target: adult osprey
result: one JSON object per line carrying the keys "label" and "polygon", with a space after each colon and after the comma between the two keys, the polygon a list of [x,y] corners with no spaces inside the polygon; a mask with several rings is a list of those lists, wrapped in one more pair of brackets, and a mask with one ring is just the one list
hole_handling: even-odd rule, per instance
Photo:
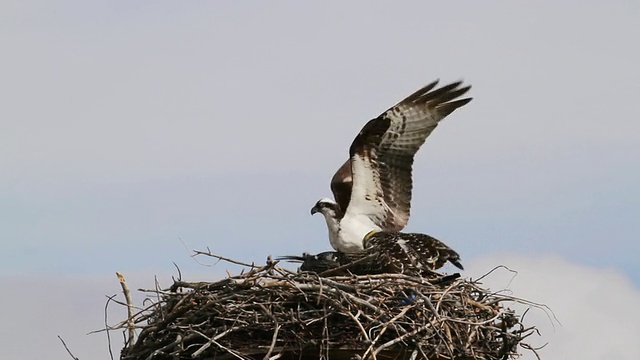
{"label": "adult osprey", "polygon": [[412,166],[415,154],[440,121],[456,109],[468,103],[472,98],[458,99],[469,90],[470,86],[461,87],[462,82],[457,82],[435,89],[438,79],[430,84],[420,89],[366,124],[350,145],[349,158],[338,170],[332,179],[331,186],[335,201],[327,198],[320,199],[311,210],[311,214],[319,212],[324,215],[328,227],[330,241],[333,248],[341,252],[351,253],[364,251],[363,238],[372,231],[398,232],[404,228],[409,219],[412,190]]}
{"label": "adult osprey", "polygon": [[305,253],[301,256],[284,256],[277,259],[301,263],[299,270],[320,273],[330,270],[336,269],[337,273],[332,271],[332,275],[352,273],[358,275],[364,275],[386,273],[400,273],[410,275],[427,277],[435,270],[440,268],[448,261],[462,270],[459,254],[440,241],[426,234],[390,232],[373,232],[364,238],[364,251],[360,253],[347,253],[336,251],[328,251],[314,255]]}

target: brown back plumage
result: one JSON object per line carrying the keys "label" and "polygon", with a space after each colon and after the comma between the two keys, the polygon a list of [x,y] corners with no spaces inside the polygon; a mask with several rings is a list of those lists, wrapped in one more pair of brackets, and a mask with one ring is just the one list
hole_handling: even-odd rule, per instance
{"label": "brown back plumage", "polygon": [[352,185],[351,160],[347,159],[344,164],[340,167],[334,175],[332,179],[330,184],[331,188],[334,198],[341,210],[343,215],[346,210],[348,205],[351,197]]}
{"label": "brown back plumage", "polygon": [[447,262],[451,262],[455,266],[462,270],[459,254],[441,241],[428,235],[419,233],[380,232],[374,234],[365,241],[365,248],[366,254],[376,254],[375,262],[384,268],[386,273],[393,273],[418,274],[439,269]]}

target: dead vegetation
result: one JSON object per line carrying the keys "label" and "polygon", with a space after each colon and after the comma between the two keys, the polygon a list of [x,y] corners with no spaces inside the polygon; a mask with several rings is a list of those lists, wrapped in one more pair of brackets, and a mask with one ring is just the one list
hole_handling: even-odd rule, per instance
{"label": "dead vegetation", "polygon": [[148,293],[151,305],[132,313],[127,319],[111,329],[122,329],[129,335],[120,360],[159,359],[380,359],[394,358],[409,359],[515,359],[521,350],[536,351],[522,341],[537,330],[522,323],[522,316],[509,309],[506,305],[517,302],[533,305],[526,301],[506,295],[491,293],[478,282],[460,278],[455,274],[421,278],[398,274],[385,274],[361,276],[320,276],[314,273],[295,273],[280,267],[277,262],[269,259],[264,266],[252,266],[240,274],[217,281],[196,283],[178,280],[168,289],[140,290]]}

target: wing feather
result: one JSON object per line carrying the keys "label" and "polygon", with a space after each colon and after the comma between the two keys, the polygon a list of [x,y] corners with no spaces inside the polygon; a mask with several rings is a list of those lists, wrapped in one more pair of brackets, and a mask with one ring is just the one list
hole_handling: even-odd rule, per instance
{"label": "wing feather", "polygon": [[352,191],[347,211],[367,215],[384,231],[401,231],[406,225],[410,215],[410,205],[412,193],[412,167],[415,155],[439,122],[456,109],[468,103],[472,98],[457,99],[469,90],[470,86],[461,86],[463,82],[455,82],[434,90],[438,83],[436,80],[412,94],[376,118],[368,122],[354,140],[350,148],[350,153],[352,176]]}

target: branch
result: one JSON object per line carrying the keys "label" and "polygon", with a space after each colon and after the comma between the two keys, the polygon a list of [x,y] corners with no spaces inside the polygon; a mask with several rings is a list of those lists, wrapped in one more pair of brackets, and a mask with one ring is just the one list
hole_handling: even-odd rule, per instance
{"label": "branch", "polygon": [[190,257],[194,258],[199,255],[203,255],[211,257],[234,264],[253,268],[259,268],[254,263],[250,264],[235,260],[225,257],[211,253],[210,249],[207,248],[207,251],[193,250],[194,254]]}
{"label": "branch", "polygon": [[127,347],[129,348],[133,345],[135,333],[134,328],[134,308],[131,297],[130,292],[125,279],[121,272],[115,272],[121,285],[126,302],[127,306],[127,322],[128,334]]}
{"label": "branch", "polygon": [[62,343],[68,354],[75,360],[79,360],[80,359],[73,355],[67,346],[64,340],[58,335],[59,336],[57,336]]}

